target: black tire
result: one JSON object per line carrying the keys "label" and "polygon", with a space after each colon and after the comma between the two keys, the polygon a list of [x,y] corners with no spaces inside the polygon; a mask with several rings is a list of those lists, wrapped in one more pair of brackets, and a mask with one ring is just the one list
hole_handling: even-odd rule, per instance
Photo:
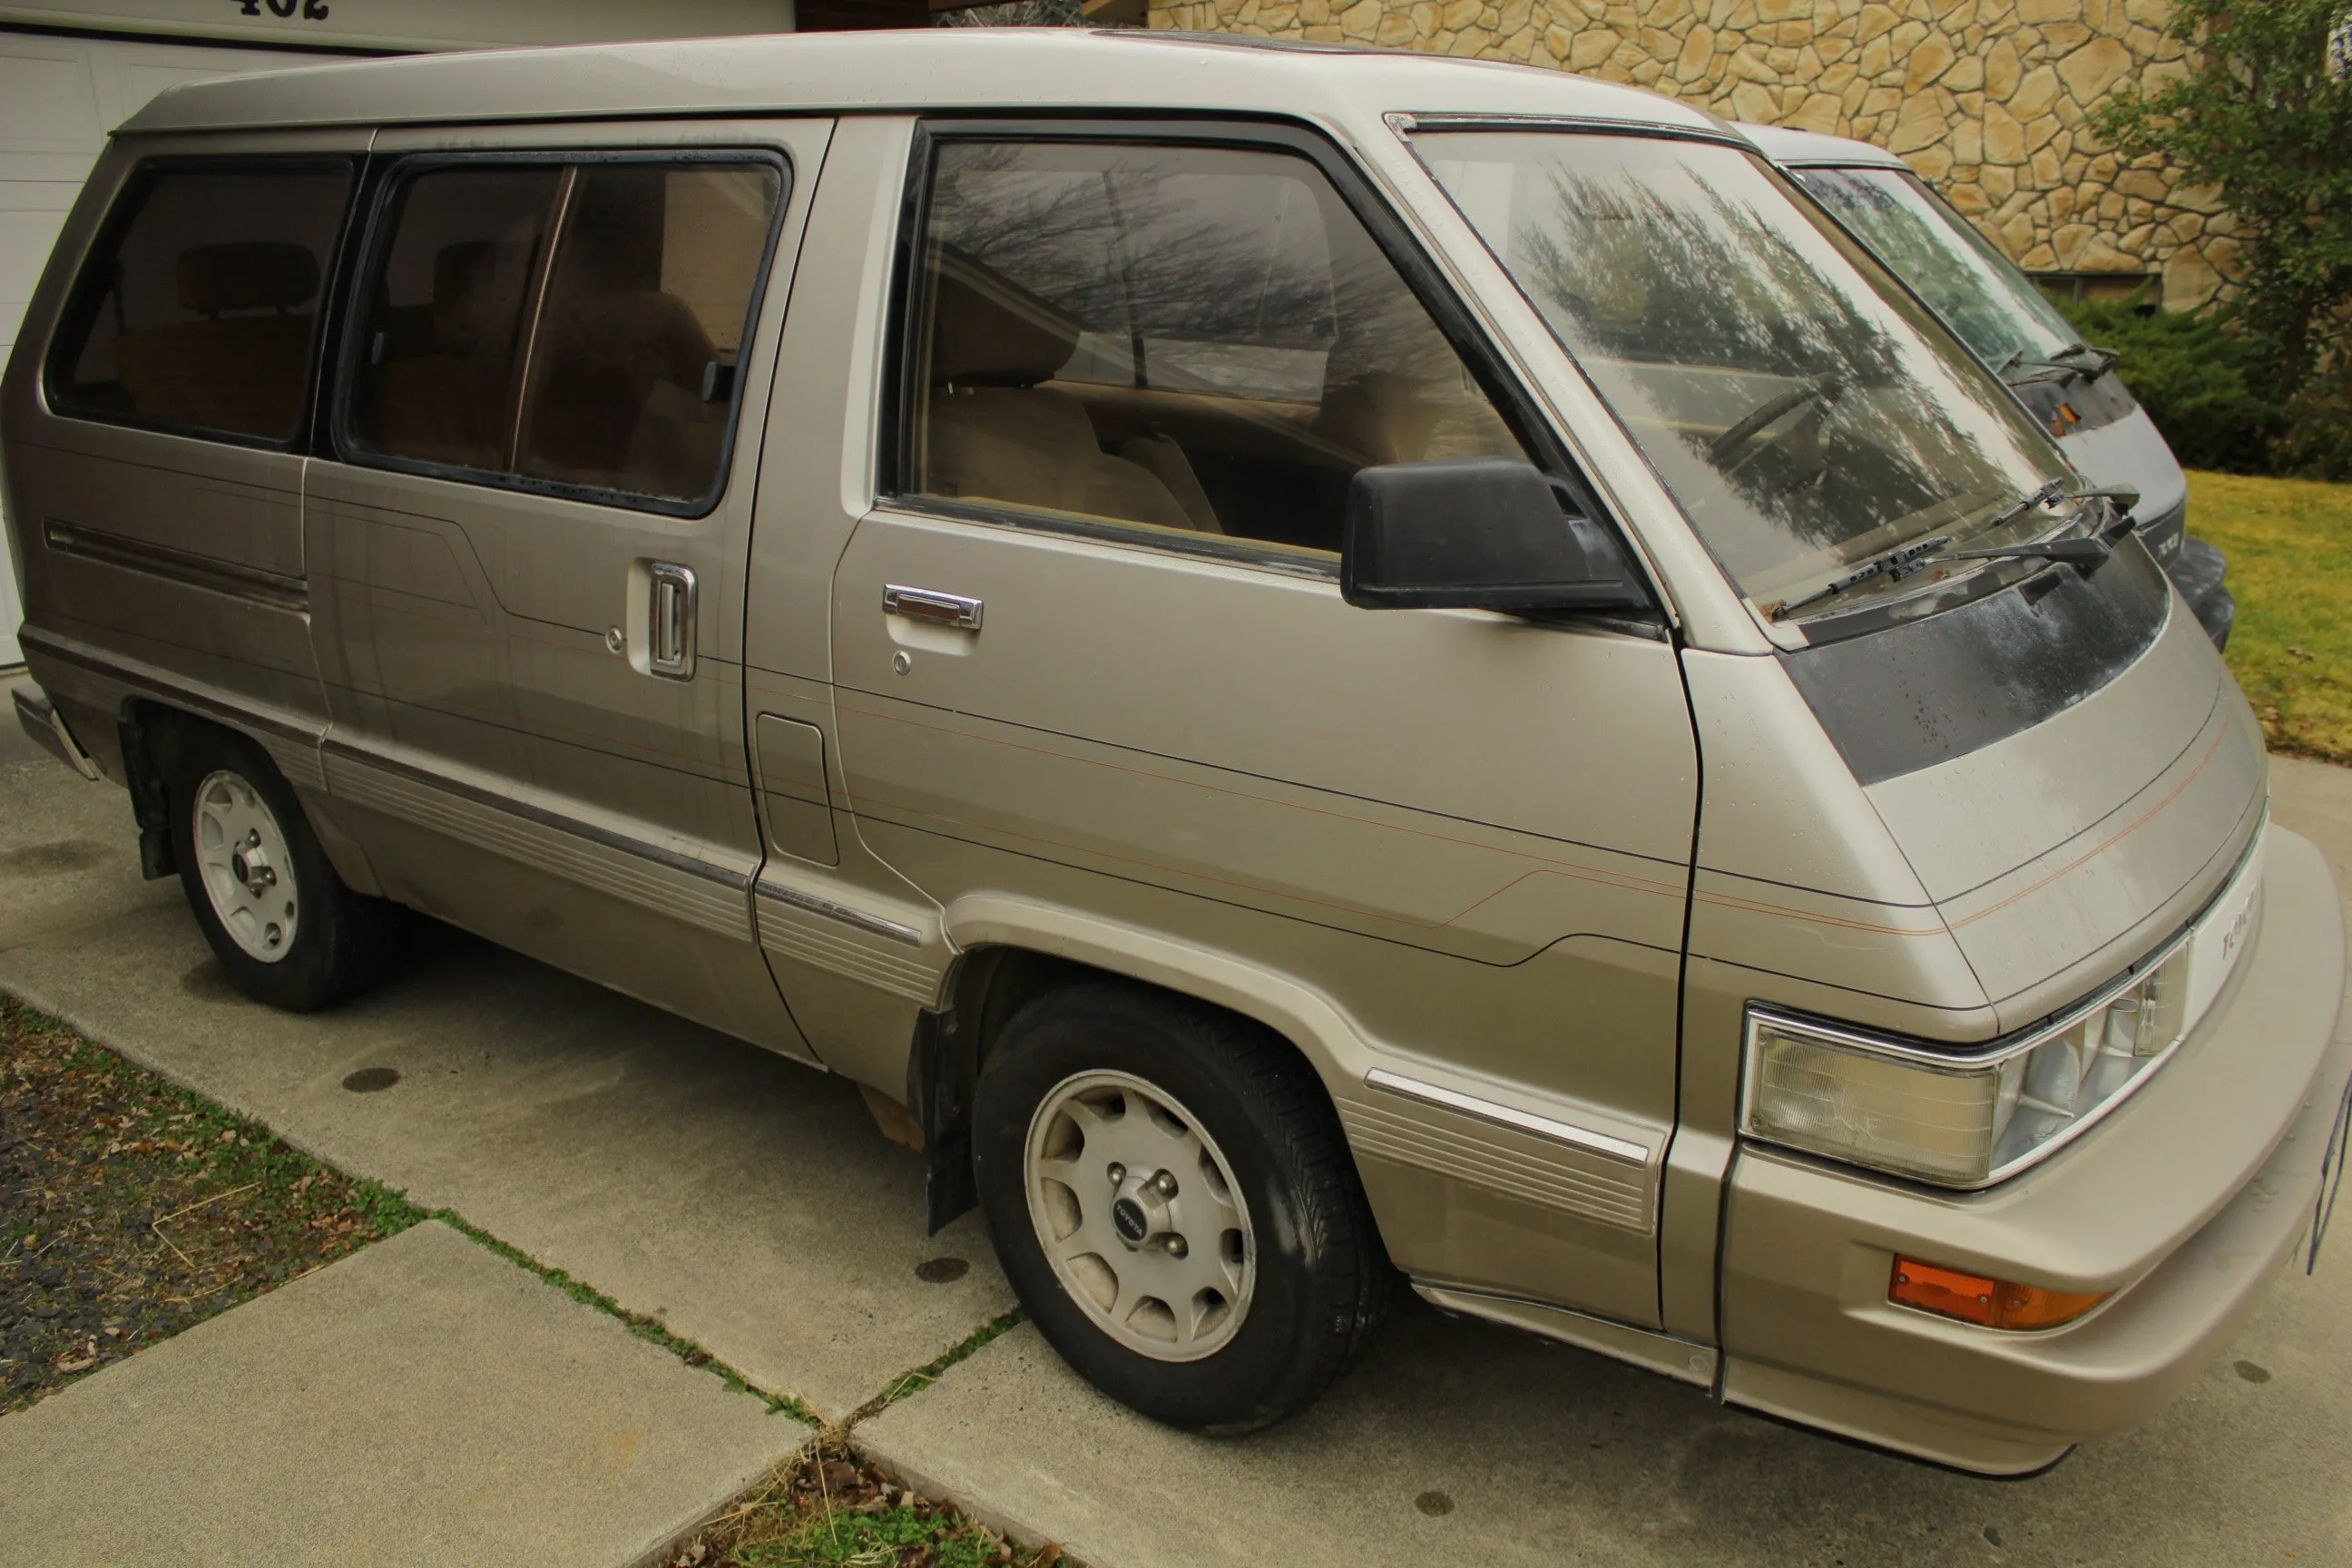
{"label": "black tire", "polygon": [[[977,1184],[1001,1262],[1028,1314],[1066,1361],[1101,1391],[1170,1426],[1223,1436],[1265,1427],[1313,1401],[1356,1360],[1392,1296],[1395,1279],[1359,1184],[1338,1120],[1318,1080],[1289,1044],[1261,1027],[1211,1006],[1121,982],[1088,982],[1033,1000],[1009,1021],[991,1047],[975,1093],[972,1149]],[[1127,1074],[1181,1102],[1231,1167],[1231,1187],[1245,1200],[1255,1251],[1255,1280],[1238,1325],[1211,1354],[1186,1361],[1158,1359],[1115,1340],[1056,1273],[1031,1215],[1026,1160],[1033,1119],[1058,1088],[1079,1074]]]}
{"label": "black tire", "polygon": [[[356,894],[341,882],[319,844],[293,792],[260,748],[242,736],[207,726],[191,726],[174,736],[165,766],[173,855],[186,897],[199,926],[230,981],[248,996],[281,1009],[305,1013],[343,1001],[383,977],[399,951],[404,928],[397,905]],[[299,907],[280,949],[269,957],[256,956],[229,929],[206,882],[207,847],[200,842],[200,792],[208,781],[226,778],[252,792],[278,829],[288,866],[271,868],[270,898],[290,889]]]}

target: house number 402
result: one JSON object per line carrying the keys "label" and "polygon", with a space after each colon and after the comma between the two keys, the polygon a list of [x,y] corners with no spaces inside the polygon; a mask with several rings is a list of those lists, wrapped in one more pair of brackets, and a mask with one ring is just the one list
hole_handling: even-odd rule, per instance
{"label": "house number 402", "polygon": [[304,20],[322,20],[328,17],[331,6],[322,0],[238,0],[241,14],[247,16],[259,16],[266,3],[268,13],[280,18],[292,19],[298,15]]}

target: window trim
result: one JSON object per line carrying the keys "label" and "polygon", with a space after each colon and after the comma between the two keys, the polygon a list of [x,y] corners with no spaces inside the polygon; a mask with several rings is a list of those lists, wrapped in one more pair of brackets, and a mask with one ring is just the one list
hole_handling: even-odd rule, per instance
{"label": "window trim", "polygon": [[[40,386],[46,412],[58,418],[188,438],[252,450],[299,455],[311,450],[321,367],[344,280],[341,267],[365,181],[365,156],[356,152],[165,155],[142,159],[123,178],[95,236],[83,253],[63,310],[59,311],[42,358]],[[301,410],[289,437],[276,438],[130,413],[89,409],[66,396],[73,368],[64,363],[68,342],[83,351],[107,287],[97,260],[114,256],[158,180],[180,174],[261,174],[337,172],[348,175],[340,216],[321,258],[320,288],[304,374]]]}
{"label": "window trim", "polygon": [[1453,349],[1532,462],[1563,484],[1582,512],[1613,535],[1633,575],[1654,602],[1658,593],[1621,527],[1444,274],[1355,163],[1321,129],[1288,119],[1224,114],[1183,119],[1161,112],[1126,117],[1090,112],[1082,115],[934,116],[917,120],[911,135],[892,261],[877,468],[877,494],[893,508],[944,518],[1067,535],[1338,582],[1341,555],[1227,536],[1189,535],[1113,520],[1084,519],[1011,503],[927,496],[910,489],[915,443],[911,389],[920,373],[920,255],[940,145],[955,142],[1127,143],[1232,148],[1300,156],[1324,177]]}
{"label": "window trim", "polygon": [[[775,146],[648,146],[471,149],[457,152],[424,152],[391,156],[369,182],[367,219],[345,293],[325,419],[332,459],[350,466],[685,520],[707,518],[722,504],[729,489],[747,387],[740,350],[712,486],[697,499],[665,498],[376,451],[363,445],[353,426],[356,384],[362,365],[367,313],[362,303],[365,289],[385,263],[395,235],[394,205],[408,182],[425,174],[446,168],[550,165],[562,170],[615,163],[763,165],[776,171],[780,183],[745,311],[741,347],[749,348],[759,330],[798,172],[787,152]],[[558,210],[525,303],[530,316],[517,369],[525,376],[538,346],[545,289],[551,280],[555,256],[568,228],[572,205],[568,198]],[[518,421],[528,387],[516,387]]]}

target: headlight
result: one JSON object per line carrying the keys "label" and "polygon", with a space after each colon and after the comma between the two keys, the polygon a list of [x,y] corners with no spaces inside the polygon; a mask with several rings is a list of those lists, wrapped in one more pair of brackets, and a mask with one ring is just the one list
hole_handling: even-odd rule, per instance
{"label": "headlight", "polygon": [[1948,1187],[1978,1188],[2014,1173],[2087,1127],[2165,1060],[2189,1030],[2190,943],[2186,934],[2137,974],[2046,1027],[1975,1055],[1948,1054],[1751,1006],[1748,1019],[1743,1130],[1751,1137]]}

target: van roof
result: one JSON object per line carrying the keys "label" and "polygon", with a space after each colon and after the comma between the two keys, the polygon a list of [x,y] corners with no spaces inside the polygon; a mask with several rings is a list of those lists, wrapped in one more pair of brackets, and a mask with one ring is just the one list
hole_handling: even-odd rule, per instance
{"label": "van roof", "polygon": [[1641,89],[1506,62],[1214,35],[1052,28],[939,28],[766,36],[457,53],[310,67],[184,85],[164,91],[120,128],[119,135],[275,128],[844,110],[1164,110],[1304,116],[1338,122],[1391,111],[1578,119],[1723,133],[1724,122],[1705,111]]}
{"label": "van roof", "polygon": [[1732,128],[1752,141],[1769,161],[1786,167],[1882,167],[1906,171],[1909,167],[1901,157],[1867,142],[1758,123],[1738,122]]}

